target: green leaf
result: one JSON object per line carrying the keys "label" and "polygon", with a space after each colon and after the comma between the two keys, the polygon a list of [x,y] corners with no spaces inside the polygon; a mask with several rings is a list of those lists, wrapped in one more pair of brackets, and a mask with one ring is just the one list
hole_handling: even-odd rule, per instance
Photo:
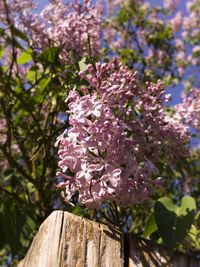
{"label": "green leaf", "polygon": [[26,79],[29,81],[34,82],[35,82],[36,78],[36,71],[34,70],[29,70],[27,73]]}
{"label": "green leaf", "polygon": [[182,198],[180,206],[176,206],[170,198],[166,197],[160,198],[155,204],[155,219],[158,229],[159,234],[167,248],[172,254],[178,246],[185,238],[190,229],[194,219],[196,206],[195,200],[191,197],[187,196]]}
{"label": "green leaf", "polygon": [[156,231],[158,230],[158,229],[155,219],[154,213],[152,213],[152,215],[151,213],[147,219],[145,226],[144,232],[143,235],[145,238],[149,238],[151,235],[152,234]]}
{"label": "green leaf", "polygon": [[128,20],[132,18],[136,15],[137,11],[133,6],[132,9],[127,9],[125,6],[121,8],[119,12],[117,12],[116,17],[117,22],[120,24],[126,23]]}
{"label": "green leaf", "polygon": [[133,62],[133,61],[135,62],[139,60],[137,55],[134,51],[134,50],[128,48],[124,48],[120,50],[119,51],[119,52],[122,62],[126,64],[126,63],[130,61]]}
{"label": "green leaf", "polygon": [[86,214],[86,212],[84,208],[78,205],[77,206],[73,208],[71,212],[76,215],[84,217]]}
{"label": "green leaf", "polygon": [[42,90],[46,88],[49,83],[51,79],[51,77],[44,77],[40,80],[39,85],[40,89]]}
{"label": "green leaf", "polygon": [[18,57],[17,62],[19,64],[25,64],[32,60],[32,50],[30,49],[25,50],[27,51],[22,52],[20,56]]}
{"label": "green leaf", "polygon": [[24,222],[24,215],[20,216],[18,207],[15,204],[12,198],[7,198],[1,206],[1,212],[0,210],[1,216],[1,222],[2,228],[6,238],[6,240],[9,245],[12,252],[13,253],[17,253],[21,246],[21,244],[19,240],[21,229],[23,228]]}
{"label": "green leaf", "polygon": [[18,253],[23,247],[26,243],[30,241],[31,234],[35,228],[35,224],[33,218],[34,214],[33,210],[24,203],[24,206],[16,202],[14,198],[8,197],[0,204],[0,224],[2,232],[0,246],[4,246],[7,244],[10,248],[11,252],[14,254]]}
{"label": "green leaf", "polygon": [[86,57],[85,57],[80,60],[82,61],[79,61],[78,65],[79,63],[79,67],[80,71],[84,71],[87,70]]}
{"label": "green leaf", "polygon": [[4,51],[3,47],[0,46],[0,60],[2,58],[3,52]]}
{"label": "green leaf", "polygon": [[42,76],[41,75],[38,71],[39,68],[36,66],[32,66],[28,71],[26,77],[27,80],[33,83],[38,79]]}
{"label": "green leaf", "polygon": [[3,230],[3,226],[1,220],[2,222],[1,217],[1,213],[0,215],[0,237],[1,235],[0,242],[0,249],[2,249],[2,248],[6,243],[6,239],[5,234]]}
{"label": "green leaf", "polygon": [[0,28],[0,37],[2,37],[4,35],[5,31],[5,29]]}
{"label": "green leaf", "polygon": [[12,30],[15,35],[21,39],[25,41],[28,41],[28,37],[21,31],[13,26],[12,25]]}
{"label": "green leaf", "polygon": [[42,61],[45,62],[51,63],[55,63],[55,61],[57,61],[60,49],[59,47],[50,47],[46,49],[40,56]]}

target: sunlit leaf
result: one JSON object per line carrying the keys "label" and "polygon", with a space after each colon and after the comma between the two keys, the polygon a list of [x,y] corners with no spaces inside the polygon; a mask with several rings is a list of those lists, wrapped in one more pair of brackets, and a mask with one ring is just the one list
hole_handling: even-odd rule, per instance
{"label": "sunlit leaf", "polygon": [[155,204],[155,219],[158,229],[160,235],[164,243],[168,249],[172,253],[176,249],[185,238],[190,229],[194,219],[196,206],[195,201],[192,197],[187,196],[182,198],[180,206],[176,206],[170,198],[166,197],[160,198]]}
{"label": "sunlit leaf", "polygon": [[148,217],[145,225],[145,229],[143,235],[145,238],[149,238],[151,235],[152,234],[156,231],[157,231],[158,228],[156,223],[154,213],[153,213],[148,216],[150,217]]}
{"label": "sunlit leaf", "polygon": [[17,59],[17,63],[20,64],[25,64],[32,60],[32,50],[30,49],[27,50],[21,53],[19,57]]}

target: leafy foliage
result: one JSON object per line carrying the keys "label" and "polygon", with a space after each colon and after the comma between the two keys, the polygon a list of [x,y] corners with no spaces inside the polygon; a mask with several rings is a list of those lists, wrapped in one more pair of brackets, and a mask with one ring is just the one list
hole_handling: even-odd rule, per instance
{"label": "leafy foliage", "polygon": [[160,199],[155,203],[155,219],[158,227],[158,231],[163,241],[171,252],[183,241],[190,229],[194,219],[196,206],[194,198],[188,197],[184,197],[182,198],[180,207],[176,206],[170,198],[164,197]]}
{"label": "leafy foliage", "polygon": [[169,252],[173,253],[178,246],[183,242],[189,232],[189,236],[195,233],[195,227],[191,224],[193,224],[195,215],[196,205],[194,198],[190,197],[183,197],[181,200],[180,206],[175,205],[172,199],[168,197],[162,197],[155,202],[154,212],[148,218],[145,227],[144,233],[144,237],[149,237],[153,234],[157,233],[157,237],[159,241],[164,243],[169,251]]}

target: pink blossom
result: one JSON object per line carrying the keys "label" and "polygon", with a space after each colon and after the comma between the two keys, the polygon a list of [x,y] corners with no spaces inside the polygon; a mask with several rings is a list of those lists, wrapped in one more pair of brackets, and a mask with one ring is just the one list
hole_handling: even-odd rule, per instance
{"label": "pink blossom", "polygon": [[174,11],[177,7],[179,3],[179,0],[164,0],[164,7],[169,10],[172,11]]}
{"label": "pink blossom", "polygon": [[182,12],[177,12],[175,16],[171,19],[170,20],[169,22],[171,27],[173,31],[173,32],[177,32],[180,28],[182,26],[183,16]]}
{"label": "pink blossom", "polygon": [[160,81],[157,84],[147,83],[145,89],[138,85],[136,73],[123,66],[115,59],[109,63],[96,63],[96,69],[89,65],[87,71],[81,74],[82,79],[86,80],[89,83],[83,91],[89,93],[83,95],[73,90],[69,95],[68,100],[70,129],[65,131],[58,139],[56,145],[60,147],[58,153],[60,158],[59,165],[65,175],[73,174],[70,178],[60,185],[63,190],[63,196],[68,203],[75,191],[79,191],[79,201],[89,207],[99,206],[102,202],[115,200],[117,204],[127,206],[144,201],[152,194],[154,186],[159,184],[159,173],[156,167],[156,163],[163,157],[169,162],[175,162],[187,155],[187,150],[185,146],[188,141],[188,129],[175,118],[168,116],[164,110],[163,102],[169,97],[164,98],[164,93]]}
{"label": "pink blossom", "polygon": [[185,93],[183,96],[183,102],[175,107],[176,109],[176,115],[178,119],[183,121],[185,123],[190,125],[196,129],[196,131],[200,132],[200,89],[194,88],[195,89],[191,89],[189,93],[186,95]]}
{"label": "pink blossom", "polygon": [[183,26],[184,32],[183,30],[182,36],[187,39],[193,38],[198,39],[199,39],[200,31],[199,25],[200,23],[200,13],[199,4],[198,0],[187,1],[187,9],[188,13],[184,18],[183,22]]}
{"label": "pink blossom", "polygon": [[[27,0],[22,1],[16,0],[11,0],[8,2],[9,14],[15,26],[22,30],[24,32],[30,37],[33,47],[40,50],[43,50],[50,46],[58,46],[62,48],[61,57],[63,59],[69,59],[69,55],[70,51],[73,51],[77,57],[82,57],[87,54],[91,53],[94,55],[99,52],[100,46],[100,28],[102,19],[101,15],[102,13],[102,9],[101,5],[97,4],[93,6],[90,1],[86,0],[82,1],[70,1],[65,4],[63,0],[53,1],[44,7],[40,14],[36,13],[33,13],[33,9],[37,6],[33,1]],[[5,7],[0,6],[0,12],[1,16],[4,16],[4,20],[6,20],[5,13]]]}
{"label": "pink blossom", "polygon": [[181,50],[184,51],[185,50],[185,46],[183,40],[178,38],[176,38],[175,41],[175,45],[179,52]]}

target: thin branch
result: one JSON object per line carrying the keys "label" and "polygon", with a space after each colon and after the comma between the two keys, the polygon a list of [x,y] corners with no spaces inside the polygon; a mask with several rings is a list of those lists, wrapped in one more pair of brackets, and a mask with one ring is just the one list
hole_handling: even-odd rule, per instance
{"label": "thin branch", "polygon": [[0,150],[1,150],[8,161],[10,165],[17,169],[25,178],[33,184],[36,185],[36,181],[29,175],[26,172],[21,165],[17,163],[17,162],[7,150],[5,146],[6,145],[0,145]]}
{"label": "thin branch", "polygon": [[11,192],[3,187],[3,186],[0,185],[0,191],[1,191],[11,196],[15,199],[21,204],[24,204],[24,200],[20,198],[18,194],[14,192]]}

